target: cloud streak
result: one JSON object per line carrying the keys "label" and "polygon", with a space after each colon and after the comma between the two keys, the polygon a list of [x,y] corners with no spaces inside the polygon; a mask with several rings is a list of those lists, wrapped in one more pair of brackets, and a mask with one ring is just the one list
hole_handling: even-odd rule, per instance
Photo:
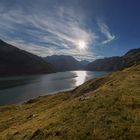
{"label": "cloud streak", "polygon": [[[100,37],[97,33],[86,26],[86,16],[82,13],[75,12],[75,10],[70,7],[69,8],[62,6],[53,7],[52,9],[48,8],[48,10],[37,9],[37,10],[32,7],[27,7],[23,9],[22,7],[18,6],[18,8],[14,7],[8,10],[2,5],[0,5],[0,20],[1,18],[0,27],[0,37],[6,41],[20,48],[40,56],[44,57],[49,55],[58,54],[63,54],[75,56],[78,59],[82,59],[87,58],[85,59],[91,60],[100,57],[92,50],[96,45],[101,43],[103,45],[108,43],[115,39],[114,35],[110,33],[109,27],[103,23],[98,24],[99,28],[101,32],[107,39],[101,42],[98,41]],[[85,43],[86,47],[85,51],[80,51],[78,47],[78,42],[81,41]]]}
{"label": "cloud streak", "polygon": [[113,35],[110,31],[109,27],[104,23],[100,21],[99,20],[98,25],[99,27],[101,32],[105,37],[106,39],[104,41],[100,42],[104,45],[109,43],[115,39],[115,35]]}

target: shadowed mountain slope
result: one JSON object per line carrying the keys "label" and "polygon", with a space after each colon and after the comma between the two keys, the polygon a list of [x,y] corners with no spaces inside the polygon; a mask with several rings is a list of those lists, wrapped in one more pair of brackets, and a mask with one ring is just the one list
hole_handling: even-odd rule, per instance
{"label": "shadowed mountain slope", "polygon": [[133,64],[137,64],[140,60],[140,48],[136,49],[133,49],[127,52],[124,56],[120,57],[111,57],[102,59],[98,59],[88,64],[85,68],[87,70],[103,71],[113,71],[122,69],[133,65]]}
{"label": "shadowed mountain slope", "polygon": [[41,58],[37,56],[27,52],[19,49],[11,45],[4,42],[5,41],[0,40],[0,76],[9,76],[20,75],[37,74],[49,73],[54,72],[54,69],[52,65],[46,62]]}
{"label": "shadowed mountain slope", "polygon": [[86,60],[83,60],[79,62],[84,66],[84,67],[88,65],[90,62]]}
{"label": "shadowed mountain slope", "polygon": [[55,67],[56,71],[60,71],[58,72],[63,71],[68,71],[75,70],[79,70],[83,69],[83,65],[77,60],[73,57],[72,56],[64,55],[51,55],[53,56],[49,56],[45,58],[46,62],[50,63],[51,64]]}

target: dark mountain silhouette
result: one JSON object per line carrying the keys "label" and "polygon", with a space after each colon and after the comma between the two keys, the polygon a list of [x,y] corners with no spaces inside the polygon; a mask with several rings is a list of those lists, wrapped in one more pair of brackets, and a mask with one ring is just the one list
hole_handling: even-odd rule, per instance
{"label": "dark mountain silhouette", "polygon": [[124,56],[118,57],[112,57],[100,59],[98,59],[88,64],[85,68],[87,70],[103,71],[111,71],[109,70],[113,71],[123,69],[123,68],[131,66],[140,62],[140,48],[136,49],[133,49],[127,52]]}
{"label": "dark mountain silhouette", "polygon": [[65,55],[57,55],[49,56],[45,58],[42,58],[25,51],[17,48],[16,47],[6,43],[4,41],[0,40],[0,76],[8,76],[21,75],[40,74],[47,73],[51,73],[55,71],[64,71],[77,70],[81,70],[85,68],[87,70],[106,71],[113,71],[125,68],[131,66],[140,62],[140,48],[136,49],[133,49],[127,52],[124,56],[118,57],[118,56],[101,59],[98,59],[90,63],[89,62],[85,60],[80,62],[71,56]]}
{"label": "dark mountain silhouette", "polygon": [[123,67],[128,67],[133,65],[134,64],[138,64],[140,61],[140,48],[136,48],[138,49],[133,49],[129,51],[122,57],[123,61]]}
{"label": "dark mountain silhouette", "polygon": [[84,67],[88,65],[90,62],[86,60],[83,60],[79,62],[84,66]]}
{"label": "dark mountain silhouette", "polygon": [[9,76],[20,75],[37,74],[49,73],[54,72],[54,70],[53,66],[45,61],[41,58],[37,56],[27,52],[19,49],[14,46],[11,45],[4,42],[5,41],[0,40],[0,76]]}
{"label": "dark mountain silhouette", "polygon": [[55,67],[56,71],[62,72],[63,71],[78,70],[83,69],[83,65],[77,60],[73,57],[72,56],[64,55],[51,55],[53,56],[49,56],[43,59],[47,60],[45,61],[51,64]]}

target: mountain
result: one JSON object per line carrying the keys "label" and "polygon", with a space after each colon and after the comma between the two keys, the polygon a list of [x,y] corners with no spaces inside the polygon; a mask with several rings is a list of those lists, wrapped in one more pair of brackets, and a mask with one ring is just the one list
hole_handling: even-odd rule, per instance
{"label": "mountain", "polygon": [[79,62],[84,66],[84,67],[88,65],[90,62],[86,60],[83,60]]}
{"label": "mountain", "polygon": [[46,96],[39,97],[35,99],[33,99],[22,105],[0,106],[0,139],[3,140],[69,140],[131,140],[139,140],[140,133],[139,129],[140,115],[140,85],[139,87],[140,79],[140,63],[139,65],[135,65],[122,71],[115,72],[107,76],[95,79],[88,81],[82,85],[71,91],[64,92],[57,94]]}
{"label": "mountain", "polygon": [[109,57],[111,58],[98,59],[90,63],[86,66],[86,70],[92,70],[99,71],[104,70],[102,71],[114,70],[118,70],[118,67],[119,69],[122,65],[122,61],[121,57]]}
{"label": "mountain", "polygon": [[54,72],[54,70],[53,66],[45,61],[41,58],[37,56],[27,52],[19,49],[14,46],[11,45],[4,42],[5,41],[0,40],[0,76],[9,76],[20,75],[37,74],[49,73]]}
{"label": "mountain", "polygon": [[88,64],[85,68],[87,70],[103,71],[113,71],[122,69],[126,67],[133,66],[131,65],[139,63],[140,59],[140,48],[136,49],[133,49],[127,52],[124,56],[119,57],[115,56],[117,57],[112,57],[100,59],[98,59]]}
{"label": "mountain", "polygon": [[73,57],[72,56],[64,55],[51,55],[53,56],[48,56],[45,58],[43,59],[47,60],[45,61],[51,64],[55,67],[56,71],[60,71],[58,72],[64,71],[79,70],[83,68],[82,64],[77,60]]}
{"label": "mountain", "polygon": [[129,51],[122,57],[123,59],[123,66],[126,67],[133,66],[131,65],[136,64],[140,62],[140,48],[136,48],[138,49],[133,49]]}

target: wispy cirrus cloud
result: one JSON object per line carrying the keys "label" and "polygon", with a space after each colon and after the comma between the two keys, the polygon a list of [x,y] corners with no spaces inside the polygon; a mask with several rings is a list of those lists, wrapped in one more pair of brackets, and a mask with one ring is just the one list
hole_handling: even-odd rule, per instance
{"label": "wispy cirrus cloud", "polygon": [[103,45],[107,44],[115,39],[115,35],[112,33],[111,32],[108,26],[104,23],[100,21],[98,21],[98,25],[102,34],[104,35],[106,39],[101,42]]}
{"label": "wispy cirrus cloud", "polygon": [[[107,39],[101,42],[98,41],[100,37],[98,33],[90,28],[86,27],[86,17],[83,13],[77,12],[71,7],[68,8],[64,6],[55,6],[51,9],[47,7],[45,9],[41,9],[42,7],[37,8],[27,6],[23,8],[22,6],[13,7],[7,10],[7,8],[0,4],[0,20],[1,18],[0,25],[0,38],[20,48],[40,56],[44,57],[49,55],[58,54],[63,54],[75,56],[78,59],[85,59],[92,60],[101,56],[96,54],[96,53],[93,49],[96,45],[100,44],[104,45],[112,41],[116,37],[111,34],[109,28],[106,24],[102,23],[98,24],[101,32]],[[79,50],[79,42],[84,42],[86,49],[84,50]]]}
{"label": "wispy cirrus cloud", "polygon": [[[65,13],[65,9],[64,11],[64,15],[63,16],[62,10],[55,13],[58,13],[54,16],[50,15],[46,16],[46,15],[33,14],[28,16],[23,14],[19,11],[14,10],[16,11],[10,11],[9,13],[5,13],[2,15],[0,15],[1,20],[3,21],[0,23],[1,33],[2,31],[6,34],[7,40],[8,41],[12,37],[13,42],[12,40],[8,42],[16,44],[19,47],[26,50],[41,56],[50,55],[52,55],[49,50],[53,51],[55,53],[60,52],[60,49],[65,51],[61,53],[65,53],[67,51],[72,52],[79,53],[78,47],[77,46],[77,42],[80,40],[86,42],[86,45],[90,45],[92,43],[96,40],[96,35],[92,32],[83,27],[82,26],[80,22],[70,12]],[[45,51],[38,51],[41,49],[36,50],[37,47],[32,47],[34,46],[32,45],[37,46],[37,44],[39,49],[40,47]],[[82,55],[86,55],[86,51],[82,52],[79,52],[84,54]],[[66,13],[67,15],[67,19],[65,19]],[[70,52],[69,55],[71,55]]]}

